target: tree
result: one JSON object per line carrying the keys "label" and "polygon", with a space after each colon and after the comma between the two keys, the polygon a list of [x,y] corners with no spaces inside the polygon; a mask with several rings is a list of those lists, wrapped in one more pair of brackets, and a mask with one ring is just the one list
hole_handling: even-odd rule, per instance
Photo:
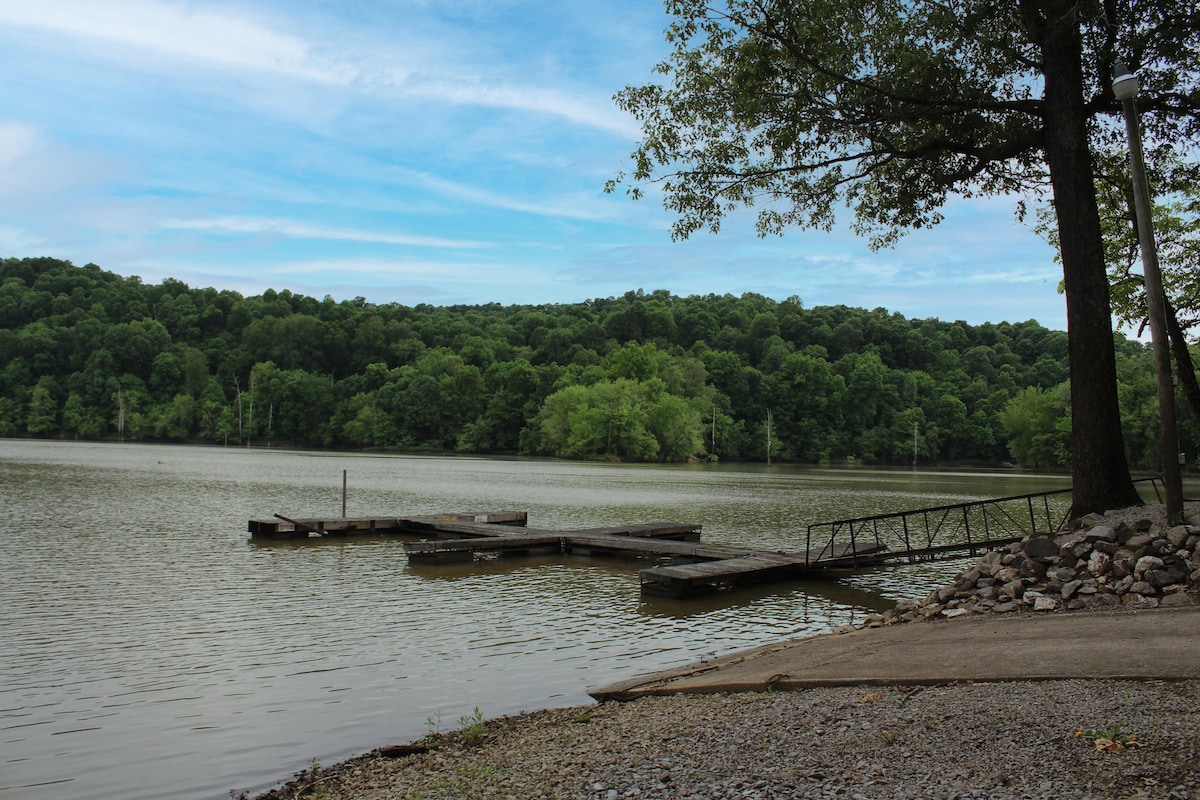
{"label": "tree", "polygon": [[933,226],[950,196],[1020,193],[1050,184],[1056,209],[1068,310],[1071,380],[1074,512],[1100,511],[1115,504],[1138,503],[1122,446],[1107,283],[1093,175],[1092,147],[1118,134],[1109,120],[1119,109],[1108,84],[1112,66],[1120,57],[1142,72],[1147,89],[1139,104],[1149,117],[1148,134],[1194,146],[1200,136],[1197,72],[1200,65],[1200,21],[1190,0],[1154,0],[1142,6],[1077,0],[1025,0],[994,4],[980,0],[872,0],[728,0],[719,8],[700,0],[672,0],[667,5],[675,18],[666,35],[675,50],[658,69],[671,83],[629,87],[617,95],[617,102],[642,122],[644,138],[634,153],[632,197],[643,195],[642,182],[661,180],[665,206],[678,215],[672,232],[681,239],[703,228],[717,233],[726,214],[766,199],[756,218],[759,234],[780,233],[789,226],[830,229],[840,202],[854,207],[855,228],[878,247],[892,243],[907,229]]}
{"label": "tree", "polygon": [[1064,461],[1069,441],[1062,423],[1067,416],[1066,398],[1067,392],[1065,386],[1060,389],[1044,390],[1039,387],[1031,387],[1023,390],[1011,400],[1000,414],[1000,420],[1009,436],[1009,450],[1019,463],[1037,468],[1051,465]]}
{"label": "tree", "polygon": [[[1167,199],[1155,203],[1152,212],[1157,254],[1161,269],[1167,316],[1166,327],[1175,368],[1194,418],[1200,421],[1200,386],[1186,340],[1186,332],[1200,323],[1200,272],[1195,268],[1200,262],[1200,201],[1195,197],[1200,184],[1193,165],[1188,165],[1172,152],[1156,153],[1155,186],[1168,195]],[[1106,247],[1105,251],[1114,315],[1120,323],[1142,333],[1149,323],[1133,193],[1132,178],[1123,154],[1107,154],[1100,162],[1100,172],[1096,181]],[[1039,230],[1046,236],[1049,232],[1043,220]]]}

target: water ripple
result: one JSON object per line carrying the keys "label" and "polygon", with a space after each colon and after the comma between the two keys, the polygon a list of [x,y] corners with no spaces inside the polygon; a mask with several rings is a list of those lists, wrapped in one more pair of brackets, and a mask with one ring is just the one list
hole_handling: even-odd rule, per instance
{"label": "water ripple", "polygon": [[806,523],[947,501],[948,496],[1017,494],[1010,484],[947,480],[940,495],[912,474],[669,469],[473,459],[402,458],[158,446],[4,441],[0,445],[0,503],[16,521],[0,539],[0,599],[6,618],[0,633],[0,735],[4,744],[1,798],[200,798],[263,785],[318,758],[325,760],[426,733],[427,722],[446,727],[478,705],[489,716],[556,703],[586,702],[586,688],[764,642],[825,631],[858,620],[890,599],[928,592],[931,572],[877,572],[841,582],[752,589],[684,602],[639,597],[636,561],[541,556],[432,567],[409,565],[398,540],[378,539],[262,544],[247,541],[246,519],[279,513],[340,514],[341,469],[350,469],[351,514],[519,509],[529,511],[533,524],[554,530],[651,521],[702,522],[707,541],[781,549],[801,547]]}

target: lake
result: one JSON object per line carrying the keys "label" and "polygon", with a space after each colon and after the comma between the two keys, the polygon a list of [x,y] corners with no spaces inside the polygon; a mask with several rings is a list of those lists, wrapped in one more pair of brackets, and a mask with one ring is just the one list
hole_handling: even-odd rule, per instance
{"label": "lake", "polygon": [[636,571],[647,562],[547,556],[410,568],[399,539],[369,538],[263,543],[250,540],[245,526],[251,517],[341,515],[343,469],[349,474],[348,515],[527,510],[531,527],[562,529],[661,521],[700,523],[705,542],[801,550],[806,525],[822,521],[1069,487],[1068,478],[1021,473],[809,468],[753,465],[607,465],[539,460],[396,456],[212,447],[0,440],[0,505],[7,525],[0,540],[0,663],[0,798],[210,798],[266,788],[316,759],[325,764],[356,753],[454,727],[477,706],[485,716],[588,702],[587,689],[716,654],[831,630],[946,582],[961,566],[955,563],[885,570],[833,581],[780,584],[688,600],[640,597]]}

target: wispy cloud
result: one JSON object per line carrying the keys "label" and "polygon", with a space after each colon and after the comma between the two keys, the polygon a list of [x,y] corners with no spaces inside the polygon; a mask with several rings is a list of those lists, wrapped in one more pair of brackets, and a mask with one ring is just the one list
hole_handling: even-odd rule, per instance
{"label": "wispy cloud", "polygon": [[569,92],[530,85],[491,84],[466,76],[442,77],[426,81],[419,79],[408,81],[395,87],[407,94],[463,105],[472,105],[529,112],[562,118],[579,125],[604,130],[633,139],[639,135],[640,127],[630,116],[618,110],[608,98],[587,100]]}
{"label": "wispy cloud", "polygon": [[288,220],[247,217],[219,217],[203,219],[166,219],[161,224],[162,229],[199,230],[209,232],[256,235],[267,235],[306,239],[346,241],[432,248],[475,249],[492,247],[494,243],[478,241],[449,239],[316,225]]}
{"label": "wispy cloud", "polygon": [[438,177],[427,173],[411,173],[412,180],[425,188],[435,191],[442,195],[494,208],[542,216],[588,221],[611,219],[615,216],[611,206],[606,207],[597,202],[594,195],[567,198],[559,197],[538,202],[527,200]]}
{"label": "wispy cloud", "polygon": [[269,22],[232,9],[212,10],[169,0],[41,0],[25,3],[0,3],[0,25],[78,37],[114,46],[113,56],[139,64],[139,53],[127,53],[127,48],[164,57],[223,68],[289,77],[318,84],[344,87],[401,98],[409,97],[446,103],[529,112],[560,118],[575,124],[633,137],[638,130],[628,116],[618,111],[606,95],[590,96],[576,87],[561,89],[531,84],[513,84],[487,79],[481,69],[466,63],[446,63],[435,60],[439,51],[460,50],[421,43],[408,56],[409,63],[399,63],[397,54],[412,48],[360,43],[353,50],[337,40],[279,30]]}
{"label": "wispy cloud", "polygon": [[228,12],[202,10],[188,4],[150,0],[41,0],[35,2],[0,4],[0,25],[45,30],[103,41],[115,45],[157,52],[163,55],[242,69],[286,74],[326,83],[346,83],[353,79],[353,72],[336,65],[320,65],[312,56],[310,45],[299,37],[273,30],[249,17]]}

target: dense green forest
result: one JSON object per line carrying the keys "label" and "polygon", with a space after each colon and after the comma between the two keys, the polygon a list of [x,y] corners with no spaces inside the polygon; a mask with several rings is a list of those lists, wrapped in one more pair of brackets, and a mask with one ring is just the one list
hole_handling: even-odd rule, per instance
{"label": "dense green forest", "polygon": [[[906,464],[955,463],[1053,468],[1070,464],[1066,334],[1031,322],[973,325],[839,306],[805,307],[798,297],[778,302],[758,294],[677,297],[664,290],[562,305],[410,306],[314,298],[271,289],[254,298],[166,279],[159,285],[47,257],[0,261],[0,436],[204,442],[246,445],[545,455],[635,461],[766,460],[799,462]],[[1149,348],[1117,336],[1121,402],[1130,461],[1135,468],[1154,469],[1158,460],[1155,381]],[[1189,421],[1183,441],[1197,438]]]}

